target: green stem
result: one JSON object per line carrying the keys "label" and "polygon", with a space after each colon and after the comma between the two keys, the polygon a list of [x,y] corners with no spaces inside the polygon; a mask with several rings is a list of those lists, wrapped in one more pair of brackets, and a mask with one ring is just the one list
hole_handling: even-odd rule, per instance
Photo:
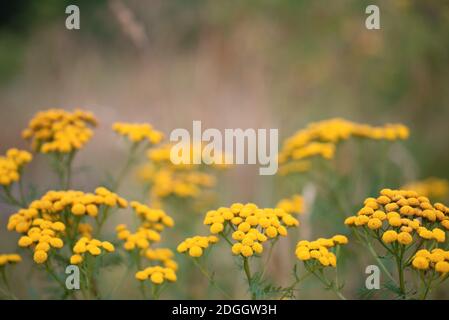
{"label": "green stem", "polygon": [[9,204],[22,208],[26,207],[26,203],[23,203],[15,198],[12,194],[10,189],[9,186],[3,186],[3,189],[6,197],[6,201],[10,202],[9,203]]}
{"label": "green stem", "polygon": [[358,231],[354,230],[354,233],[359,241],[362,243],[364,243],[367,247],[369,251],[373,257],[380,266],[382,270],[393,283],[397,284],[397,282],[395,279],[388,270],[384,264],[380,259],[375,251],[374,247],[372,245],[368,240],[364,241],[361,239],[359,233],[358,235]]}
{"label": "green stem", "polygon": [[228,299],[232,299],[230,295],[225,292],[215,281],[213,278],[203,266],[201,266],[201,265],[196,258],[193,258],[194,264],[209,281],[209,283],[219,291]]}
{"label": "green stem", "polygon": [[133,143],[128,154],[127,160],[126,160],[125,164],[119,172],[117,178],[112,185],[111,190],[111,191],[116,192],[117,192],[123,180],[126,176],[129,170],[133,163],[134,163],[135,159],[136,150],[138,149],[139,143]]}
{"label": "green stem", "polygon": [[51,267],[49,262],[47,259],[47,261],[45,264],[45,269],[48,274],[55,280],[64,291],[65,293],[67,289],[65,283],[60,279],[59,278],[54,272]]}
{"label": "green stem", "polygon": [[421,298],[421,300],[425,300],[430,290],[431,281],[429,281],[429,282],[426,286],[426,288]]}
{"label": "green stem", "polygon": [[4,290],[0,287],[0,292],[6,297],[4,298],[9,298],[13,300],[18,300],[18,299],[14,294],[11,289],[11,288],[7,279],[6,270],[5,266],[0,266],[0,272],[3,282],[4,282],[6,291]]}
{"label": "green stem", "polygon": [[262,273],[261,274],[261,278],[265,277],[264,276],[270,261],[272,256],[273,249],[275,245],[277,242],[278,238],[276,238],[272,243],[271,241],[270,247],[269,249],[267,258],[264,264]]}
{"label": "green stem", "polygon": [[256,300],[256,296],[254,292],[253,293],[251,289],[252,285],[252,277],[250,269],[249,262],[247,257],[244,257],[243,260],[243,265],[246,277],[248,282],[249,290],[251,292],[251,296],[252,300]]}
{"label": "green stem", "polygon": [[280,298],[279,300],[283,300],[296,286],[297,285],[311,275],[313,274],[309,271],[301,277],[296,279],[295,282],[288,287],[286,288],[284,293]]}
{"label": "green stem", "polygon": [[75,151],[72,151],[68,156],[68,157],[65,170],[66,170],[65,176],[65,180],[64,189],[67,190],[70,188],[71,183],[72,169],[72,165],[75,154]]}
{"label": "green stem", "polygon": [[403,254],[403,247],[402,247],[398,250],[400,251],[398,255],[395,256],[396,258],[398,273],[399,278],[399,282],[400,290],[402,294],[404,299],[406,299],[406,290],[404,276],[404,271],[402,266]]}

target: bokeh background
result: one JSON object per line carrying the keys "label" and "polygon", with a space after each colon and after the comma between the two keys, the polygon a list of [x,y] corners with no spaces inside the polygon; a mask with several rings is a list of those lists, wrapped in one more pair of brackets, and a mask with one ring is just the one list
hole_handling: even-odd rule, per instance
{"label": "bokeh background", "polygon": [[[392,164],[389,175],[396,177],[394,187],[407,182],[431,176],[449,178],[449,1],[435,0],[424,1],[296,0],[277,1],[123,0],[70,1],[62,0],[22,0],[3,3],[0,17],[0,153],[11,147],[30,148],[19,134],[37,111],[54,107],[68,109],[81,108],[93,111],[100,123],[92,140],[75,160],[79,170],[74,179],[75,187],[89,191],[104,181],[106,174],[117,171],[126,154],[125,144],[110,130],[114,121],[148,122],[167,134],[174,128],[191,128],[193,120],[202,120],[203,127],[226,128],[279,128],[281,141],[310,122],[335,117],[378,125],[397,121],[408,126],[411,132],[410,140],[387,149],[375,149],[367,160],[366,176],[352,200],[360,203],[377,185],[364,188],[376,175],[373,166],[386,157]],[[238,166],[224,173],[218,183],[217,204],[224,205],[234,202],[254,201],[262,206],[273,206],[283,193],[274,178],[258,176],[258,166]],[[36,156],[25,176],[42,192],[52,187],[56,180],[44,158]],[[277,280],[286,284],[290,278],[291,248],[287,243],[286,249],[275,258],[271,270]],[[166,298],[203,298],[206,283],[199,281],[198,289],[183,282],[167,291]],[[317,227],[303,231],[308,236],[325,236],[327,231],[338,232],[324,221],[323,211],[332,216],[332,204],[321,209],[321,215],[309,210]],[[365,9],[368,4],[378,4],[381,10],[381,30],[366,30],[365,25]],[[77,3],[81,12],[81,30],[65,29],[65,6]],[[18,297],[40,297],[31,285],[16,275]],[[1,251],[15,248],[16,237],[1,230]],[[351,174],[358,165],[356,158],[343,154],[344,173]],[[302,298],[331,297],[322,290],[314,290],[312,281]],[[116,298],[134,298],[131,281],[127,292],[126,288],[117,293]],[[180,270],[179,278],[202,277],[192,269]],[[349,296],[357,297],[357,284],[363,278],[348,283]],[[246,297],[243,281],[233,289],[236,298]],[[1,222],[3,226],[12,209],[2,205]],[[217,267],[217,279],[231,265],[225,262]],[[132,195],[134,185],[131,177],[123,195]],[[185,238],[182,229],[175,229],[174,239]],[[219,297],[212,291],[207,297]]]}

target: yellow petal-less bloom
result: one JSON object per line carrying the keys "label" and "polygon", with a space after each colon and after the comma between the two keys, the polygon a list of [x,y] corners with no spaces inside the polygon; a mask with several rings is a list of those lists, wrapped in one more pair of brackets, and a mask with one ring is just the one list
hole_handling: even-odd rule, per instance
{"label": "yellow petal-less bloom", "polygon": [[390,243],[394,242],[398,239],[398,235],[396,231],[392,230],[387,230],[382,236],[382,240],[386,243]]}
{"label": "yellow petal-less bloom", "polygon": [[122,224],[116,226],[117,238],[124,241],[124,245],[125,250],[130,251],[137,249],[147,249],[153,243],[161,241],[161,232],[167,227],[174,227],[174,220],[166,214],[166,212],[160,209],[151,208],[143,204],[136,201],[133,201],[129,204],[139,219],[140,223],[137,231],[133,233],[129,230],[128,230],[126,225]]}
{"label": "yellow petal-less bloom", "polygon": [[83,257],[79,254],[75,254],[71,256],[70,261],[71,264],[75,265],[79,264],[83,262]]}
{"label": "yellow petal-less bloom", "polygon": [[348,243],[347,237],[343,235],[336,235],[331,238],[320,238],[316,240],[312,241],[301,240],[297,243],[295,252],[297,259],[306,263],[311,263],[316,262],[319,266],[324,267],[329,267],[327,266],[335,267],[337,264],[337,260],[335,254],[331,250],[337,246],[344,245]]}
{"label": "yellow petal-less bloom", "polygon": [[34,117],[29,123],[28,128],[21,133],[24,139],[31,140],[33,149],[39,152],[44,153],[56,152],[61,153],[69,153],[80,149],[91,139],[93,132],[89,127],[96,126],[96,120],[92,113],[86,111],[78,110],[71,112],[60,109],[50,109],[50,110],[39,112]]}
{"label": "yellow petal-less bloom", "polygon": [[423,257],[415,257],[412,262],[412,264],[416,269],[423,270],[427,270],[429,267],[429,260]]}
{"label": "yellow petal-less bloom", "polygon": [[45,262],[48,258],[47,252],[46,252],[42,250],[38,250],[34,252],[33,260],[34,258],[34,260],[37,264],[41,264]]}
{"label": "yellow petal-less bloom", "polygon": [[75,244],[73,248],[73,254],[70,259],[72,264],[79,264],[83,262],[86,254],[90,254],[90,255],[95,257],[100,255],[103,253],[109,253],[114,252],[115,248],[110,242],[106,241],[102,241],[93,238],[81,237]]}
{"label": "yellow petal-less bloom", "polygon": [[402,189],[409,190],[413,190],[423,196],[431,198],[443,198],[449,195],[449,181],[444,179],[433,177],[431,177],[424,180],[412,182],[404,186]]}
{"label": "yellow petal-less bloom", "polygon": [[445,274],[449,272],[449,262],[445,261],[440,261],[436,263],[435,267],[435,271]]}
{"label": "yellow petal-less bloom", "polygon": [[163,138],[163,134],[153,128],[150,124],[142,123],[143,124],[135,123],[115,123],[113,126],[113,130],[119,134],[126,137],[131,141],[136,143],[145,140],[152,144],[156,144],[160,143]]}
{"label": "yellow petal-less bloom", "polygon": [[32,156],[29,152],[13,148],[8,150],[5,156],[0,156],[0,185],[4,186],[8,186],[15,182],[19,181],[21,171],[24,165],[28,163],[32,160]]}
{"label": "yellow petal-less bloom", "polygon": [[409,245],[413,240],[412,235],[411,237],[410,233],[404,232],[400,232],[397,237],[397,241],[401,244],[405,245]]}
{"label": "yellow petal-less bloom", "polygon": [[[299,225],[299,221],[289,213],[282,208],[260,208],[253,203],[242,204],[236,202],[229,207],[221,207],[215,210],[209,210],[206,214],[203,221],[205,225],[210,225],[210,233],[217,234],[222,232],[228,228],[235,230],[231,235],[232,240],[237,242],[232,244],[231,251],[233,255],[240,255],[247,258],[257,254],[263,254],[263,243],[271,239],[275,239],[281,236],[287,236],[289,227],[295,227]],[[178,252],[186,252],[194,246],[194,241],[199,242],[194,238],[185,239],[178,247]],[[195,249],[188,252],[192,256],[196,256]],[[207,244],[203,248],[208,248]]]}
{"label": "yellow petal-less bloom", "polygon": [[306,128],[298,131],[284,142],[278,157],[279,165],[279,173],[283,175],[290,173],[301,172],[308,170],[311,164],[307,160],[317,157],[321,157],[325,159],[330,159],[334,157],[337,144],[341,141],[354,137],[378,140],[386,140],[390,141],[408,138],[409,133],[408,128],[400,124],[390,124],[380,127],[375,127],[363,124],[356,123],[339,118],[335,118],[309,124]]}
{"label": "yellow petal-less bloom", "polygon": [[22,260],[21,256],[17,254],[0,254],[0,267],[9,264],[13,264],[21,262]]}
{"label": "yellow petal-less bloom", "polygon": [[174,270],[170,268],[165,268],[161,266],[154,266],[148,267],[146,269],[138,271],[135,275],[136,279],[140,281],[144,281],[148,279],[155,285],[161,285],[166,280],[170,282],[175,282],[177,279],[176,274]]}
{"label": "yellow petal-less bloom", "polygon": [[286,212],[290,214],[300,214],[304,212],[304,200],[302,196],[298,195],[295,194],[289,198],[285,198],[280,200],[275,207],[283,209]]}

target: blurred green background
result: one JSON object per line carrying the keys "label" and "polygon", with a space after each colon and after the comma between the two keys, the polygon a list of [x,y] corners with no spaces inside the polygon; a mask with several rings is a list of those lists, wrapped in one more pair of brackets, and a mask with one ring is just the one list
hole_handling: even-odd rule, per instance
{"label": "blurred green background", "polygon": [[[191,128],[192,120],[202,120],[203,127],[228,128],[278,128],[282,140],[312,121],[336,117],[377,125],[398,121],[410,127],[411,136],[404,144],[396,145],[383,154],[373,151],[374,157],[365,160],[373,167],[383,156],[403,170],[399,173],[393,170],[388,174],[398,175],[397,184],[433,176],[449,179],[449,1],[437,0],[420,1],[404,0],[365,1],[359,0],[272,0],[244,1],[128,0],[65,1],[59,0],[22,0],[4,2],[0,14],[0,150],[2,154],[10,147],[29,148],[19,134],[37,111],[55,107],[70,109],[78,107],[93,111],[101,123],[94,138],[79,155],[76,162],[79,167],[88,167],[77,174],[74,181],[78,188],[91,190],[103,181],[105,172],[117,170],[126,150],[110,128],[114,121],[148,122],[167,134],[174,128]],[[234,201],[253,201],[264,206],[273,206],[278,199],[273,178],[258,176],[257,166],[241,166],[230,171],[219,183],[219,202],[224,205]],[[43,191],[51,187],[56,181],[44,159],[37,157],[25,176]],[[376,3],[381,9],[381,30],[365,29],[365,7]],[[77,3],[81,13],[81,30],[65,29],[65,6]],[[2,251],[14,249],[15,238],[2,232]],[[1,223],[5,223],[11,209],[2,205]],[[181,291],[170,293],[174,297],[191,297]],[[325,236],[321,230],[311,232],[315,236]],[[350,161],[349,172],[358,164]],[[358,203],[370,194],[361,194]],[[321,297],[319,292],[309,297]]]}

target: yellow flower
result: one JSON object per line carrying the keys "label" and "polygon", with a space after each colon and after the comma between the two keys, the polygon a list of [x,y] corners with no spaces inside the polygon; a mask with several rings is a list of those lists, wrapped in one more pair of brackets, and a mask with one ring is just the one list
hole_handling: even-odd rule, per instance
{"label": "yellow flower", "polygon": [[155,284],[161,284],[163,282],[164,278],[162,273],[160,272],[156,272],[152,274],[151,275],[151,281]]}
{"label": "yellow flower", "polygon": [[22,261],[22,259],[20,255],[16,254],[0,254],[0,267],[5,265],[8,264],[18,263]]}
{"label": "yellow flower", "polygon": [[369,229],[374,230],[376,230],[382,227],[382,221],[380,219],[376,218],[371,218],[370,220],[369,218],[368,225],[367,223]]}
{"label": "yellow flower", "polygon": [[387,230],[382,236],[382,240],[386,243],[390,243],[394,242],[398,239],[398,235],[396,231],[392,230]]}
{"label": "yellow flower", "polygon": [[201,247],[197,246],[194,246],[189,249],[189,255],[192,257],[200,257],[203,253],[203,251]]}
{"label": "yellow flower", "polygon": [[152,144],[156,144],[160,143],[163,138],[163,134],[156,130],[154,130],[150,124],[144,123],[140,124],[136,123],[115,123],[113,126],[113,130],[119,134],[126,137],[133,142],[139,142],[145,140],[149,141]]}
{"label": "yellow flower", "polygon": [[412,236],[409,233],[405,232],[400,232],[397,237],[397,241],[401,244],[406,245],[410,244],[413,240]]}
{"label": "yellow flower", "polygon": [[253,250],[250,246],[246,245],[242,245],[241,250],[241,254],[245,257],[249,257],[253,255],[254,254]]}
{"label": "yellow flower", "polygon": [[101,244],[101,245],[106,251],[110,252],[114,252],[115,248],[114,247],[111,243],[107,241],[103,241]]}
{"label": "yellow flower", "polygon": [[293,195],[292,197],[288,198],[281,199],[277,204],[276,207],[282,209],[286,212],[292,214],[300,214],[304,212],[304,201],[302,196],[298,195]]}
{"label": "yellow flower", "polygon": [[348,240],[346,236],[340,235],[334,235],[336,236],[332,237],[332,240],[336,243],[341,245],[349,243],[348,242]]}
{"label": "yellow flower", "polygon": [[445,242],[445,232],[442,230],[438,228],[434,228],[432,231],[433,237],[438,242]]}
{"label": "yellow flower", "polygon": [[77,110],[70,112],[60,109],[50,109],[50,110],[39,112],[35,116],[29,123],[28,128],[22,132],[22,136],[26,139],[32,140],[32,147],[39,152],[46,153],[52,152],[69,153],[81,148],[89,141],[93,134],[89,126],[96,126],[96,120],[92,113],[84,111]]}
{"label": "yellow flower", "polygon": [[418,256],[413,259],[412,264],[416,269],[423,270],[427,270],[429,267],[429,263],[428,259],[425,258],[421,256]]}
{"label": "yellow flower", "polygon": [[222,223],[215,223],[213,224],[212,224],[210,228],[210,232],[213,234],[217,234],[223,231],[224,227]]}
{"label": "yellow flower", "polygon": [[148,279],[148,275],[147,272],[143,271],[138,271],[135,275],[136,279],[142,281],[146,280]]}
{"label": "yellow flower", "polygon": [[307,248],[307,250],[303,250],[297,251],[297,254],[296,254],[299,260],[306,261],[310,259],[311,257],[310,253]]}
{"label": "yellow flower", "polygon": [[449,193],[449,181],[435,177],[431,177],[424,180],[412,182],[404,186],[403,189],[408,190],[413,190],[422,195],[427,197],[434,198],[442,198],[446,197]]}
{"label": "yellow flower", "polygon": [[14,148],[7,151],[6,156],[0,156],[0,185],[8,186],[15,182],[19,181],[20,177],[20,173],[24,165],[28,163],[32,160],[32,156],[28,151],[19,150]]}
{"label": "yellow flower", "polygon": [[338,142],[348,139],[352,136],[377,140],[381,139],[388,140],[405,139],[409,136],[408,128],[400,124],[388,124],[382,127],[373,127],[368,125],[351,122],[343,119],[336,118],[309,124],[306,128],[298,131],[284,142],[278,157],[280,168],[279,172],[283,175],[290,173],[307,171],[311,164],[300,160],[309,159],[315,157],[321,157],[325,159],[330,159],[334,157],[336,146]]}
{"label": "yellow flower", "polygon": [[64,243],[63,242],[60,238],[52,238],[50,241],[50,245],[55,248],[59,249],[63,247]]}
{"label": "yellow flower", "polygon": [[435,267],[435,271],[442,273],[448,273],[449,271],[449,263],[446,261],[440,261],[436,263]]}
{"label": "yellow flower", "polygon": [[21,247],[26,247],[30,246],[33,242],[33,241],[30,237],[26,236],[23,236],[19,239],[18,244]]}
{"label": "yellow flower", "polygon": [[277,236],[278,232],[276,228],[272,226],[268,227],[265,231],[265,234],[270,238],[275,238]]}
{"label": "yellow flower", "polygon": [[152,267],[149,267],[143,270],[138,271],[135,275],[136,279],[141,281],[145,281],[149,278],[152,283],[156,285],[160,285],[161,284],[166,280],[171,282],[175,282],[177,279],[176,275],[173,269],[168,268],[164,268],[160,266],[156,266]]}
{"label": "yellow flower", "polygon": [[75,254],[71,256],[70,261],[71,264],[76,265],[82,263],[83,259],[81,255],[77,254]]}
{"label": "yellow flower", "polygon": [[42,250],[38,250],[34,252],[34,254],[33,258],[36,263],[41,264],[45,262],[47,260],[48,256],[46,252]]}

